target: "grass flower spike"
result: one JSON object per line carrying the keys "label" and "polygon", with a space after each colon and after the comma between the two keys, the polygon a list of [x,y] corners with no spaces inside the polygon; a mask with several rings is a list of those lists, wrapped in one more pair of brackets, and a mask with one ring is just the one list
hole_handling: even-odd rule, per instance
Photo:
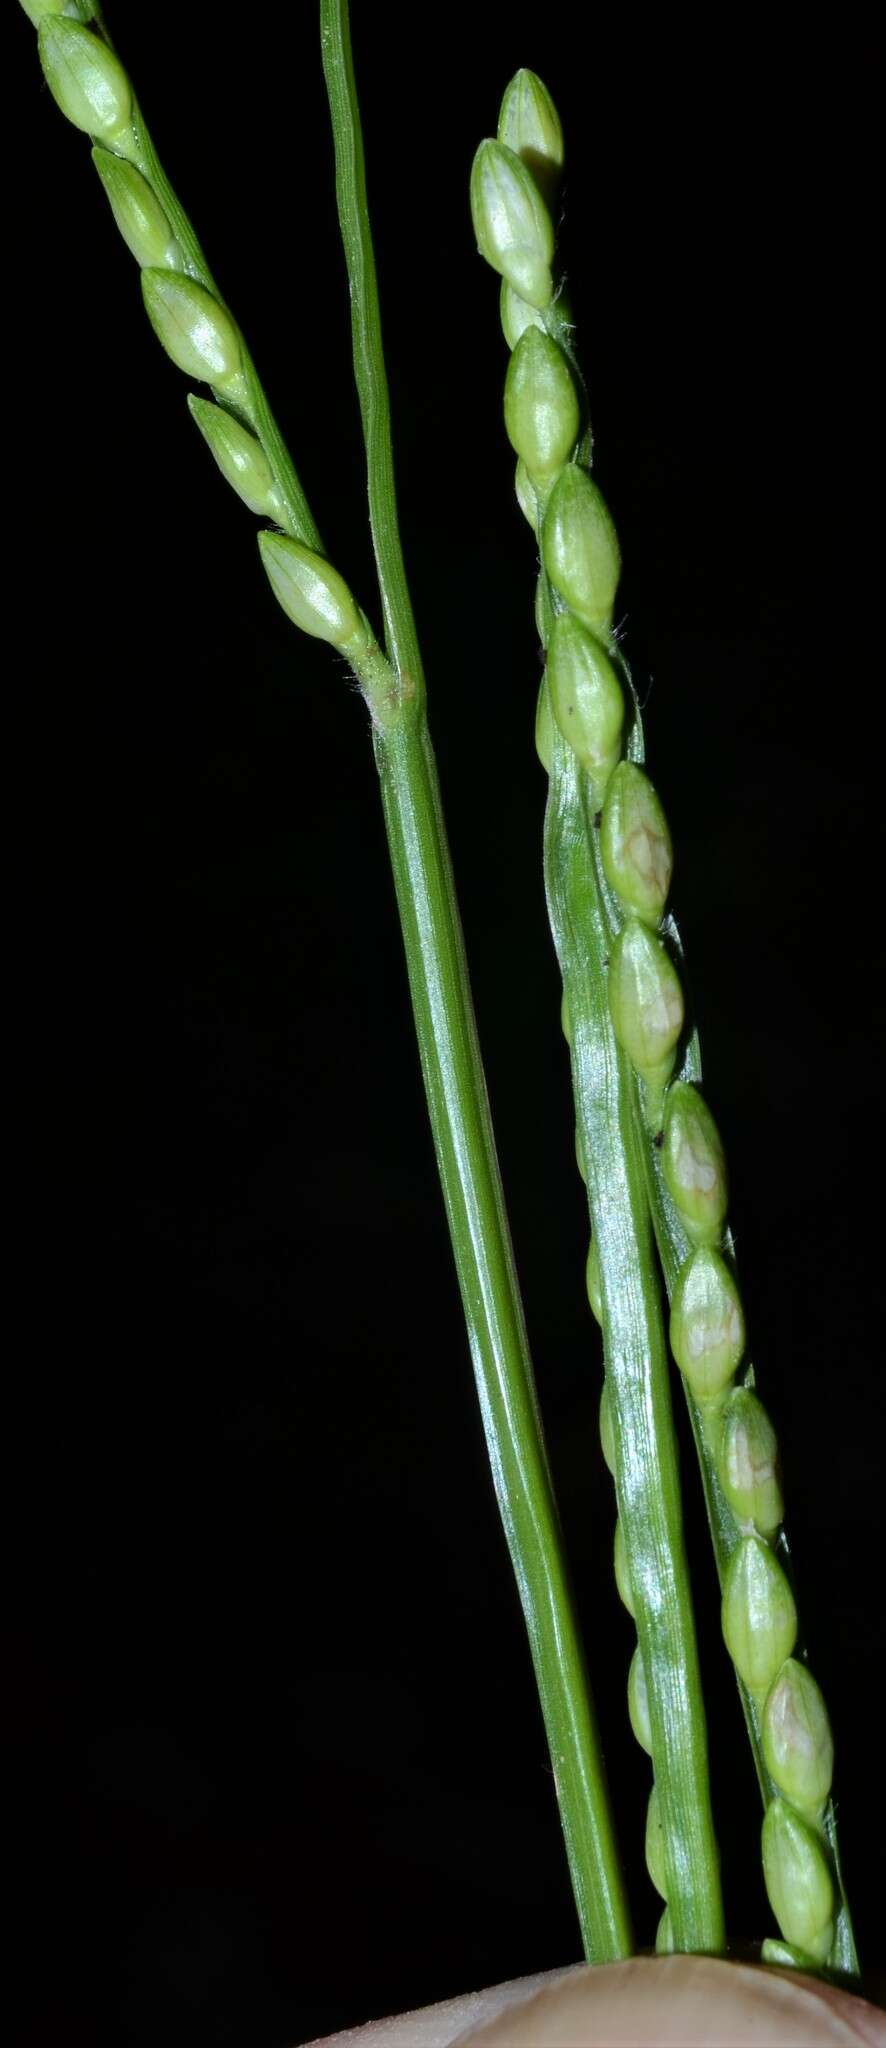
{"label": "grass flower spike", "polygon": [[554,291],[551,267],[554,245],[553,225],[531,172],[515,152],[495,139],[482,143],[475,158],[471,181],[471,205],[478,250],[529,307],[543,311],[550,303]]}
{"label": "grass flower spike", "polygon": [[745,1328],[741,1299],[735,1282],[722,1256],[708,1249],[696,1250],[682,1269],[671,1301],[670,1344],[677,1363],[698,1403],[711,1403],[729,1388],[745,1350]]}
{"label": "grass flower spike", "polygon": [[[506,428],[524,466],[523,500],[534,490],[543,566],[536,616],[548,653],[536,730],[537,749],[552,778],[545,843],[550,915],[563,976],[576,1094],[578,1162],[588,1187],[595,1263],[588,1268],[591,1293],[599,1283],[607,1362],[610,1436],[618,1500],[614,1561],[619,1594],[637,1622],[646,1686],[668,1902],[676,1942],[686,1948],[717,1949],[723,1941],[722,1903],[707,1781],[706,1738],[682,1536],[676,1454],[670,1415],[665,1340],[654,1274],[641,1158],[630,1126],[629,1073],[614,1036],[601,927],[602,899],[587,857],[589,817],[602,801],[623,745],[626,697],[610,628],[621,564],[617,536],[606,502],[580,461],[583,403],[561,307],[522,284],[516,268],[501,261],[505,237],[479,216],[478,198],[488,166],[503,159],[485,142],[476,156],[470,196],[480,252],[505,276],[509,293],[502,293],[503,328],[515,351],[506,384]],[[678,983],[660,943],[638,924],[639,941],[626,945],[614,1015],[659,1076],[683,1020]],[[518,104],[548,104],[545,88],[530,96],[525,73],[504,94],[501,153]],[[545,332],[520,317],[513,301],[521,297],[542,312]],[[549,214],[543,241],[546,263],[553,259],[553,229]]]}
{"label": "grass flower spike", "polygon": [[[647,1714],[640,1701],[641,1670],[655,1768],[656,1827],[664,1832],[667,1906],[659,1946],[689,1946],[705,1917],[699,1893],[705,1883],[717,1925],[716,1875],[710,1835],[698,1846],[693,1915],[673,1855],[675,1809],[673,1747],[668,1754],[656,1696],[666,1685],[645,1611],[644,1532],[626,1492],[626,1460],[657,1457],[664,1473],[671,1453],[638,1450],[630,1374],[651,1361],[650,1389],[658,1387],[657,1279],[645,1233],[652,1227],[671,1304],[671,1345],[688,1395],[722,1589],[723,1631],[737,1674],[767,1813],[763,1852],[769,1895],[784,1935],[779,1954],[790,1959],[829,1959],[835,1968],[856,1969],[856,1956],[845,1895],[841,1892],[834,1813],[828,1797],[812,1814],[797,1801],[808,1751],[808,1791],[821,1788],[830,1768],[825,1708],[807,1667],[793,1658],[798,1632],[796,1605],[781,1556],[781,1499],[776,1436],[755,1391],[728,1224],[728,1179],[723,1145],[701,1090],[697,1042],[686,1030],[680,938],[667,906],[674,862],[666,812],[643,767],[642,723],[612,623],[621,559],[611,514],[587,470],[591,444],[588,428],[567,454],[551,433],[543,452],[551,464],[533,478],[532,414],[524,395],[537,362],[539,389],[564,391],[563,424],[567,375],[584,411],[571,329],[564,323],[560,298],[520,308],[520,280],[511,274],[500,296],[503,331],[514,356],[506,381],[506,430],[525,464],[519,483],[523,510],[541,535],[536,621],[549,647],[536,718],[536,749],[551,779],[545,842],[549,910],[564,986],[564,1025],[570,1045],[583,1175],[587,1178],[593,1232],[587,1277],[594,1313],[603,1320],[607,1396],[600,1417],[609,1466],[614,1469],[620,1507],[615,1558],[621,1596],[637,1615],[640,1644],[630,1679],[630,1718],[643,1744]],[[700,1710],[678,1514],[670,1522],[672,1587],[686,1592],[684,1623],[670,1618],[686,1659],[684,1739]],[[519,109],[547,107],[549,96],[520,73],[506,93],[500,141],[521,147]],[[693,1764],[699,1809],[705,1809],[703,1734],[695,1722]],[[479,251],[500,271],[497,245],[478,233]],[[610,675],[621,692],[623,715],[617,718],[615,690],[603,691],[600,676]],[[607,1018],[628,1072],[621,1070],[605,1034]],[[550,344],[561,352],[558,384]],[[661,1386],[662,1445],[668,1443]]]}
{"label": "grass flower spike", "polygon": [[684,1006],[679,977],[663,945],[639,919],[632,919],[619,931],[610,956],[609,1003],[615,1034],[641,1080],[645,1083],[649,1099],[648,1116],[657,1127],[664,1088],[673,1071],[676,1059],[676,1049],[684,1024]]}
{"label": "grass flower spike", "polygon": [[728,1189],[724,1151],[714,1120],[703,1098],[693,1086],[678,1081],[669,1093],[664,1118],[662,1165],[666,1185],[688,1236],[696,1243],[716,1246],[721,1240],[728,1207]]}
{"label": "grass flower spike", "polygon": [[571,462],[562,469],[547,506],[542,543],[544,567],[551,584],[569,611],[604,641],[609,634],[621,563],[620,549],[612,519],[601,492],[584,469]]}
{"label": "grass flower spike", "polygon": [[68,13],[68,0],[19,0],[25,12],[33,24],[38,27],[45,17],[55,15],[60,15]]}
{"label": "grass flower spike", "polygon": [[510,360],[505,387],[505,423],[510,441],[536,490],[541,490],[560,473],[577,440],[580,422],[579,398],[571,371],[555,342],[540,327],[528,325],[518,340]]}
{"label": "grass flower spike", "polygon": [[346,655],[352,647],[358,655],[363,652],[369,640],[368,630],[343,579],[322,557],[282,535],[262,533],[259,538],[260,553],[274,594],[289,618],[304,632],[327,642]]}
{"label": "grass flower spike", "polygon": [[723,1411],[718,1470],[722,1489],[736,1522],[769,1539],[777,1533],[784,1516],[784,1504],[778,1471],[778,1447],[775,1432],[762,1404],[749,1388],[739,1386],[734,1389]]}
{"label": "grass flower spike", "polygon": [[833,1945],[835,1902],[833,1879],[820,1837],[779,1797],[770,1803],[763,1824],[763,1863],[768,1897],[786,1939],[819,1964],[827,1963]]}
{"label": "grass flower spike", "polygon": [[506,89],[501,105],[497,127],[498,141],[518,155],[532,175],[547,206],[551,207],[560,181],[564,160],[564,139],[560,117],[548,90],[534,72],[524,69],[517,72]]}
{"label": "grass flower spike", "polygon": [[545,675],[546,695],[554,722],[592,781],[596,802],[602,802],[608,780],[619,758],[625,719],[624,693],[612,660],[603,645],[572,613],[565,611],[556,614],[549,635]]}
{"label": "grass flower spike", "polygon": [[723,1589],[722,1617],[724,1638],[738,1672],[750,1693],[763,1702],[796,1644],[798,1612],[785,1574],[769,1545],[754,1534],[744,1537],[732,1554]]}
{"label": "grass flower spike", "polygon": [[258,439],[231,413],[210,401],[191,395],[188,400],[189,410],[199,428],[225,479],[251,512],[283,524],[286,515],[269,461]]}
{"label": "grass flower spike", "polygon": [[167,217],[146,178],[128,160],[96,145],[92,153],[93,161],[107,195],[117,227],[131,253],[142,268],[164,268],[181,271],[183,258]]}
{"label": "grass flower spike", "polygon": [[507,282],[503,280],[500,292],[500,315],[504,334],[510,348],[515,348],[519,340],[530,326],[540,331],[545,331],[545,315],[522,298]]}
{"label": "grass flower spike", "polygon": [[128,78],[114,53],[82,24],[55,14],[42,17],[38,38],[40,59],[49,89],[66,118],[85,133],[106,143],[124,157],[132,156],[138,147],[132,130],[132,101]]}
{"label": "grass flower spike", "polygon": [[175,365],[187,376],[203,380],[216,387],[237,386],[242,376],[242,358],[239,337],[229,315],[201,285],[187,277],[169,274],[165,269],[149,269],[142,273],[142,289],[146,311],[157,337]]}
{"label": "grass flower spike", "polygon": [[642,1653],[638,1644],[634,1651],[629,1668],[627,1694],[629,1716],[633,1733],[637,1741],[651,1758],[652,1752],[652,1738],[647,1685]]}
{"label": "grass flower spike", "polygon": [[605,877],[626,908],[656,930],[660,924],[668,898],[673,865],[672,843],[665,815],[653,785],[643,771],[629,760],[620,760],[608,786],[601,819],[600,850]]}
{"label": "grass flower spike", "polygon": [[825,1701],[813,1676],[803,1664],[791,1658],[785,1662],[767,1696],[763,1719],[763,1749],[766,1766],[775,1785],[797,1810],[808,1817],[820,1818],[830,1794],[833,1771],[833,1743]]}

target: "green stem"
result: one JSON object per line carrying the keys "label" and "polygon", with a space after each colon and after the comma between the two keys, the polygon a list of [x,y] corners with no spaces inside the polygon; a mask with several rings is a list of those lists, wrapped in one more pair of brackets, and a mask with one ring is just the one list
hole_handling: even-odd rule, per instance
{"label": "green stem", "polygon": [[718,1858],[710,1802],[705,1721],[683,1534],[678,1464],[655,1259],[634,1108],[635,1081],[611,1031],[605,972],[610,937],[590,846],[594,832],[575,755],[556,734],[545,833],[545,867],[549,912],[571,1020],[573,1083],[582,1136],[591,1216],[600,1261],[607,1380],[612,1387],[618,1509],[625,1536],[639,1642],[647,1678],[654,1771],[664,1837],[668,1906],[677,1949],[718,1952],[725,1941]]}
{"label": "green stem", "polygon": [[387,385],[374,254],[368,212],[364,156],[346,0],[320,0],[322,51],[335,146],[338,209],[350,285],[354,364],[366,446],[370,518],[388,650],[400,683],[400,711],[391,728],[373,734],[425,1088],[496,1494],[521,1598],[550,1749],[585,1954],[593,1961],[611,1960],[631,1953],[632,1938],[599,1743],[563,1553],[562,1539],[544,1445],[496,1155],[435,766],[425,715],[422,664],[399,538]]}
{"label": "green stem", "polygon": [[553,1766],[570,1868],[586,1955],[598,1963],[630,1954],[632,1937],[594,1716],[564,1559],[560,1529],[543,1440],[496,1156],[432,749],[423,712],[414,706],[391,733],[375,733],[376,756],[425,1088],[496,1494],[522,1602]]}
{"label": "green stem", "polygon": [[338,211],[350,285],[354,368],[366,446],[370,519],[385,626],[386,647],[390,659],[409,689],[422,692],[422,664],[398,526],[387,377],[384,359],[377,280],[366,187],[364,147],[353,65],[347,0],[320,0],[322,54],[334,138]]}

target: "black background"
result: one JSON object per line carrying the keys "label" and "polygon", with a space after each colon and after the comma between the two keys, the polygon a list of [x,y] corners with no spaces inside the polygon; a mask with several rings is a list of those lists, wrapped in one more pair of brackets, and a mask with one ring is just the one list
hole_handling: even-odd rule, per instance
{"label": "black background", "polygon": [[[577,1937],[522,1623],[497,1523],[423,1107],[365,717],[331,654],[296,637],[268,596],[248,515],[212,472],[79,138],[42,88],[28,21],[10,14],[6,74],[22,119],[7,214],[7,495],[15,510],[9,670],[13,1049],[6,1071],[25,1140],[11,1152],[11,1683],[14,1777],[25,1819],[14,1874],[30,1929],[27,2041],[268,2047],[576,1956]],[[863,1880],[867,1831],[882,1826],[882,1690],[882,1261],[879,1250],[881,795],[862,539],[871,398],[864,88],[870,55],[844,15],[835,38],[804,20],[802,44],[765,14],[614,18],[458,0],[404,22],[357,0],[354,23],[393,397],[402,514],[483,1043],[539,1382],[643,1943],[658,1917],[641,1858],[648,1771],[622,1707],[632,1630],[611,1585],[612,1494],[595,1436],[600,1346],[582,1292],[585,1227],[539,862],[544,783],[531,742],[537,676],[531,540],[512,498],[495,281],[474,253],[465,192],[471,156],[519,62],[541,70],[560,105],[570,148],[562,238],[591,393],[599,476],[623,537],[626,635],[678,854],[676,889],[713,1103],[730,1150],[737,1240],[760,1378],[780,1430],[806,1634],[835,1719],[844,1856],[866,1962],[877,1962],[877,1880]],[[116,10],[112,22],[164,159],[252,345],[333,557],[373,609],[363,472],[314,7],[228,17],[194,5]],[[739,1936],[766,1932],[753,1775],[718,1625],[712,1570],[687,1448],[688,1521],[705,1660],[729,1926]]]}

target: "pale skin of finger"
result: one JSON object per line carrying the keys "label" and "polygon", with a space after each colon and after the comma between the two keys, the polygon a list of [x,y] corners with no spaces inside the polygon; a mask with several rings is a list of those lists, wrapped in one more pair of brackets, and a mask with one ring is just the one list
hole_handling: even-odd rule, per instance
{"label": "pale skin of finger", "polygon": [[326,2038],[313,2048],[431,2048],[519,2048],[886,2048],[886,2015],[864,2001],[800,1974],[701,1957],[679,1956],[653,1959],[639,1958],[591,1970],[582,1968],[519,1980]]}
{"label": "pale skin of finger", "polygon": [[582,1968],[577,1964],[571,1970],[547,1972],[476,1991],[419,2010],[380,2020],[306,2044],[306,2048],[358,2048],[452,2048],[452,2044],[468,2039],[476,2028],[546,1987],[557,1984]]}

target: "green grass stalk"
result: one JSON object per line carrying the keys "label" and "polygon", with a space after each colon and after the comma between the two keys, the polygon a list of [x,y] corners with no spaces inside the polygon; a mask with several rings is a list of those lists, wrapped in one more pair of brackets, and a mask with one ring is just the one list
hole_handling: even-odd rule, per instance
{"label": "green grass stalk", "polygon": [[631,1935],[589,1692],[567,1579],[500,1181],[434,758],[426,716],[423,671],[401,549],[391,448],[390,411],[347,0],[321,0],[321,40],[335,147],[338,209],[350,287],[354,364],[366,447],[370,518],[390,658],[397,672],[402,711],[392,731],[375,731],[374,742],[425,1088],[497,1498],[518,1582],[554,1768],[567,1851],[586,1954],[599,1961],[630,1952]]}

